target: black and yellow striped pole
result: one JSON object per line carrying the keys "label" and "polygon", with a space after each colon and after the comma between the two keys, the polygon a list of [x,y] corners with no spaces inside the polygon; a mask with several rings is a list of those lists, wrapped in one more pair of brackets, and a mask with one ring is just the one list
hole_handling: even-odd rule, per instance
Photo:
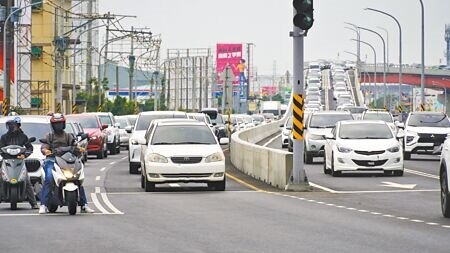
{"label": "black and yellow striped pole", "polygon": [[3,116],[7,116],[9,112],[9,102],[8,98],[4,98],[2,106],[2,114]]}
{"label": "black and yellow striped pole", "polygon": [[76,104],[73,104],[72,107],[72,114],[77,114],[78,112],[78,108]]}
{"label": "black and yellow striped pole", "polygon": [[61,103],[57,103],[56,108],[56,113],[62,113]]}
{"label": "black and yellow striped pole", "polygon": [[293,129],[292,131],[294,140],[296,140],[303,141],[304,137],[304,99],[302,94],[294,94],[293,99],[293,114],[292,119],[293,125]]}
{"label": "black and yellow striped pole", "polygon": [[420,105],[420,111],[425,111],[425,106],[422,102]]}
{"label": "black and yellow striped pole", "polygon": [[97,112],[102,112],[102,107],[100,104],[97,109]]}
{"label": "black and yellow striped pole", "polygon": [[403,108],[401,104],[400,105],[399,103],[398,108],[399,113],[402,113],[403,112]]}
{"label": "black and yellow striped pole", "polygon": [[136,100],[134,107],[134,114],[137,114],[135,115],[139,114],[139,109],[137,101]]}

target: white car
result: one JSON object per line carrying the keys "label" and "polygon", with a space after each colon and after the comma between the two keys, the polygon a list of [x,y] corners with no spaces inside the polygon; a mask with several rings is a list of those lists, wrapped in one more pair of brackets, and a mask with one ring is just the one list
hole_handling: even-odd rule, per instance
{"label": "white car", "polygon": [[107,128],[103,130],[107,138],[107,147],[111,155],[112,155],[120,153],[120,129],[119,131],[120,124],[115,122],[114,115],[110,112],[94,112],[90,113],[83,113],[86,114],[94,114],[98,116],[102,125],[107,125]]}
{"label": "white car", "polygon": [[344,87],[338,86],[340,87],[335,87],[333,93],[333,95],[334,99],[338,99],[338,98],[341,94],[345,94],[348,93],[347,89]]}
{"label": "white car", "polygon": [[403,162],[402,147],[397,138],[402,136],[395,136],[393,132],[387,124],[383,121],[375,121],[354,120],[350,121],[344,121],[338,122],[330,134],[326,136],[324,171],[325,174],[330,174],[333,176],[339,176],[344,171],[384,171],[385,174],[393,174],[396,176],[402,176],[404,169]]}
{"label": "white car", "polygon": [[440,164],[439,173],[440,177],[441,199],[441,210],[444,217],[449,218],[450,218],[450,186],[449,188],[450,176],[449,170],[450,162],[450,139],[446,138],[448,139],[443,143],[442,147],[442,151],[440,160]]}
{"label": "white car", "polygon": [[450,122],[446,114],[435,112],[411,112],[408,117],[405,124],[404,153],[404,159],[408,161],[411,157],[411,154],[415,153],[430,154],[439,154],[440,147],[450,133]]}
{"label": "white car", "polygon": [[140,154],[141,156],[141,146],[138,142],[138,139],[143,137],[145,134],[152,121],[156,119],[177,118],[188,119],[186,112],[170,111],[149,111],[147,112],[141,112],[138,117],[135,125],[133,130],[127,129],[128,133],[132,133],[129,142],[129,174],[139,174],[139,170],[141,163]]}
{"label": "white car", "polygon": [[337,122],[344,120],[353,120],[352,116],[349,112],[327,111],[317,112],[311,114],[305,122],[304,156],[304,160],[306,164],[311,164],[314,157],[324,157],[325,136],[330,133],[333,128]]}
{"label": "white car", "polygon": [[[141,186],[145,191],[150,192],[155,190],[155,184],[182,182],[185,183],[207,183],[209,187],[221,191],[225,190],[226,179],[225,172],[225,157],[217,139],[211,129],[203,122],[199,122],[195,120],[166,119],[164,120],[156,120],[152,122],[145,135],[139,138],[139,142],[142,146],[140,163],[142,168],[141,179]],[[221,138],[219,143],[223,145],[228,144],[228,138]]]}
{"label": "white car", "polygon": [[283,127],[281,136],[282,148],[287,148],[289,143],[289,137],[292,131],[292,126],[293,128],[292,121],[292,117],[288,117],[288,118],[285,123]]}
{"label": "white car", "polygon": [[364,111],[361,117],[362,120],[380,120],[385,121],[395,134],[397,134],[399,130],[399,127],[403,126],[397,121],[395,121],[391,113],[386,111]]}
{"label": "white car", "polygon": [[306,90],[306,96],[316,95],[319,96],[321,95],[320,88],[316,87],[308,87]]}
{"label": "white car", "polygon": [[131,129],[132,127],[132,125],[127,116],[115,116],[116,123],[120,124],[119,125],[120,139],[120,146],[129,149],[129,144],[130,132],[129,134],[126,130],[126,128]]}

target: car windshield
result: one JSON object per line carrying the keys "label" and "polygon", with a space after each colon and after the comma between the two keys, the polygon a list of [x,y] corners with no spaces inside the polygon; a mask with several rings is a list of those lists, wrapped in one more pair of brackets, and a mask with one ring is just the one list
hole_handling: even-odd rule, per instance
{"label": "car windshield", "polygon": [[112,126],[112,122],[110,117],[107,115],[99,115],[99,118],[102,125],[106,125],[105,124],[109,126]]}
{"label": "car windshield", "polygon": [[128,126],[128,122],[126,118],[116,117],[116,122],[120,124],[120,127],[118,128],[123,129],[127,126]]}
{"label": "car windshield", "polygon": [[445,114],[412,114],[409,119],[408,122],[408,126],[419,127],[450,127],[450,122],[448,118]]}
{"label": "car windshield", "polygon": [[195,120],[196,119],[197,121],[204,122],[205,122],[205,116],[200,114],[197,115],[197,114],[193,116]]}
{"label": "car windshield", "polygon": [[81,117],[76,117],[71,119],[71,121],[75,121],[79,123],[80,123],[83,128],[100,128],[99,124],[98,123],[97,118],[94,116],[83,116]]}
{"label": "car windshield", "polygon": [[152,121],[156,119],[160,119],[177,118],[186,118],[188,117],[184,114],[176,114],[170,113],[172,114],[156,114],[152,115],[152,114],[149,115],[141,114],[138,119],[136,125],[137,123],[135,130],[139,131],[146,130],[148,130],[147,129]]}
{"label": "car windshield", "polygon": [[211,118],[211,121],[213,124],[220,125],[224,124],[224,122],[223,118],[221,114],[216,114],[216,116],[213,120],[213,118]]}
{"label": "car windshield", "polygon": [[212,133],[209,127],[205,125],[170,125],[168,126],[158,126],[155,130],[151,141],[151,145],[172,145],[193,144],[212,145],[217,143],[215,137]]}
{"label": "car windshield", "polygon": [[131,125],[135,125],[137,118],[137,116],[129,116],[128,119],[129,120]]}
{"label": "car windshield", "polygon": [[330,114],[317,114],[311,116],[310,125],[309,123],[309,128],[330,128],[334,127],[337,122],[344,120],[353,120],[352,116],[349,114],[334,114],[336,115]]}
{"label": "car windshield", "polygon": [[393,123],[393,119],[390,114],[386,113],[365,113],[363,119],[366,120],[381,120],[389,123]]}
{"label": "car windshield", "polygon": [[[27,122],[23,122],[21,123],[21,127],[22,131],[30,138],[33,137],[37,138],[35,142],[32,143],[36,144],[40,143],[39,139],[44,138],[47,133],[52,132],[51,126],[49,122],[47,123],[42,122],[40,123]],[[7,130],[5,126],[1,127],[0,128],[0,135],[6,134]]]}
{"label": "car windshield", "polygon": [[250,117],[243,117],[244,122],[247,123],[253,123],[253,119]]}
{"label": "car windshield", "polygon": [[343,110],[351,112],[353,114],[360,114],[367,110],[368,109],[362,108],[352,107],[354,108],[344,108]]}
{"label": "car windshield", "polygon": [[339,131],[339,138],[344,139],[389,139],[393,138],[393,134],[389,127],[385,124],[361,123],[355,124],[341,124]]}
{"label": "car windshield", "polygon": [[69,133],[76,135],[75,128],[74,130],[74,125],[70,123],[66,124],[66,126],[65,130],[68,134]]}
{"label": "car windshield", "polygon": [[264,121],[264,117],[261,115],[252,115],[252,118],[256,121],[260,122]]}

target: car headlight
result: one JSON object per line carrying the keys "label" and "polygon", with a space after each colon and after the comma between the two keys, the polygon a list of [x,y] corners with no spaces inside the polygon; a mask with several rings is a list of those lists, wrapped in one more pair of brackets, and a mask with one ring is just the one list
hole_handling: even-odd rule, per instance
{"label": "car headlight", "polygon": [[148,160],[149,162],[158,163],[168,163],[168,159],[165,157],[161,155],[156,153],[153,153],[148,155]]}
{"label": "car headlight", "polygon": [[337,144],[337,148],[339,152],[344,153],[348,153],[352,152],[352,149],[350,148],[338,145]]}
{"label": "car headlight", "polygon": [[206,157],[205,162],[207,163],[214,162],[218,162],[224,160],[224,158],[222,154],[223,153],[217,152],[215,153],[214,153]]}
{"label": "car headlight", "polygon": [[97,136],[93,136],[89,139],[95,140],[99,138]]}
{"label": "car headlight", "polygon": [[390,153],[395,153],[400,151],[400,147],[401,146],[397,145],[392,147],[387,149],[387,151],[392,152]]}
{"label": "car headlight", "polygon": [[406,142],[408,143],[413,141],[415,136],[406,136]]}
{"label": "car headlight", "polygon": [[307,136],[309,137],[308,138],[312,140],[320,140],[324,139],[322,135],[311,134]]}
{"label": "car headlight", "polygon": [[291,130],[286,129],[284,130],[283,131],[283,135],[288,136],[290,135],[291,131]]}

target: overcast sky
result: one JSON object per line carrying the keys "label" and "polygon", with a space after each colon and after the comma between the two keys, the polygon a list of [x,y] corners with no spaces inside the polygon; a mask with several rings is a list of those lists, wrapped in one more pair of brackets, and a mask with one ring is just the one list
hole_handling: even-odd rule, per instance
{"label": "overcast sky", "polygon": [[[292,68],[292,40],[288,35],[292,27],[292,0],[229,0],[225,1],[211,0],[100,0],[100,14],[109,11],[115,14],[137,15],[137,19],[130,18],[122,22],[128,27],[150,27],[155,34],[161,34],[163,39],[162,52],[163,57],[167,48],[201,48],[210,47],[215,49],[215,43],[240,43],[251,42],[255,44],[254,59],[259,74],[272,74],[275,60],[277,64],[277,73],[281,74]],[[420,37],[421,33],[420,4],[418,0],[314,0],[315,22],[305,41],[305,60],[328,59],[336,59],[339,52],[341,59],[355,59],[350,55],[343,53],[343,51],[355,52],[356,46],[350,39],[355,37],[355,32],[345,29],[344,21],[377,30],[385,36],[385,31],[377,29],[377,25],[389,30],[389,62],[398,64],[398,29],[393,20],[386,16],[373,12],[362,10],[366,7],[376,8],[392,14],[398,18],[403,27],[403,63],[420,63]],[[450,0],[423,0],[425,7],[425,65],[445,64],[445,24],[450,24]],[[381,40],[372,34],[363,31],[361,39],[373,44],[377,48],[378,59],[382,59],[382,47]],[[369,48],[362,46],[362,60],[367,55],[369,63],[374,58]]]}

